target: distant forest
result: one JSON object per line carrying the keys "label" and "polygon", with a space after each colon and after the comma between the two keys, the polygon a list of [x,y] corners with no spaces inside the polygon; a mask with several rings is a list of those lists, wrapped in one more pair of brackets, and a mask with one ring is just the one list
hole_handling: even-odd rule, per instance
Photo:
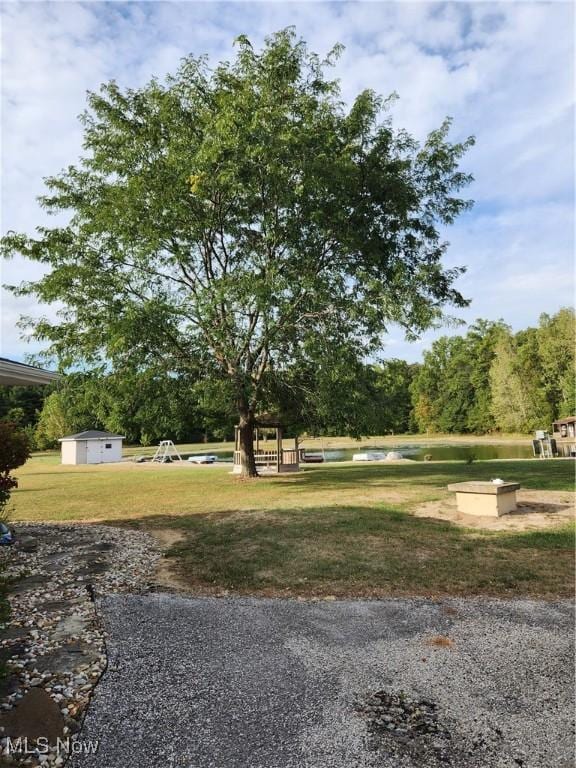
{"label": "distant forest", "polygon": [[[435,341],[421,363],[411,364],[399,359],[389,359],[348,372],[329,372],[330,386],[318,374],[311,386],[322,395],[311,409],[304,401],[281,406],[294,430],[316,434],[383,435],[393,433],[457,433],[486,434],[496,432],[528,433],[538,428],[548,428],[554,419],[575,413],[575,310],[565,307],[552,316],[541,314],[538,326],[513,333],[505,323],[477,320],[464,335],[445,336]],[[125,434],[130,442],[148,445],[168,437],[178,442],[228,439],[233,435],[234,416],[217,384],[209,392],[159,370],[131,372],[119,371],[102,375],[73,373],[51,388],[19,387],[0,389],[0,419],[16,422],[28,432],[36,449],[54,447],[61,436],[90,428],[103,429]]]}

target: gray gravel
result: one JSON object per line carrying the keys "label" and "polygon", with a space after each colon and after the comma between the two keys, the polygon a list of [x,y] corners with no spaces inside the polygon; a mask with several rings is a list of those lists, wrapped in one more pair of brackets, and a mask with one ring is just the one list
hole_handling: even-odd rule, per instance
{"label": "gray gravel", "polygon": [[[441,603],[423,600],[308,602],[244,598],[190,598],[161,594],[143,595],[111,595],[100,604],[108,631],[109,668],[96,689],[79,741],[99,740],[98,755],[73,758],[73,768],[354,768],[362,766],[385,768],[452,766],[456,768],[567,768],[573,765],[573,608],[568,602],[452,600]],[[410,740],[394,731],[374,737],[367,714],[357,711],[358,705],[380,690],[434,703],[444,742],[424,748],[424,736]],[[447,648],[430,643],[438,634],[454,642]]]}

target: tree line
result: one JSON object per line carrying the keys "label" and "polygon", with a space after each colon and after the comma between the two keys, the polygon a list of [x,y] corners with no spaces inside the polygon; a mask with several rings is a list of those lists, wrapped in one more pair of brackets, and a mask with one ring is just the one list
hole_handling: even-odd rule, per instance
{"label": "tree line", "polygon": [[554,419],[574,413],[575,404],[575,321],[573,309],[564,308],[552,316],[541,314],[537,328],[528,328],[515,333],[504,323],[479,320],[471,326],[465,335],[439,338],[425,355],[410,386],[415,426],[419,432],[489,433],[494,431],[526,433],[538,428],[548,428]]}
{"label": "tree line", "polygon": [[[412,433],[527,433],[538,428],[548,428],[553,420],[575,412],[575,310],[564,308],[553,315],[541,314],[538,326],[514,333],[506,323],[478,320],[463,335],[445,336],[434,342],[420,364],[393,359],[362,365],[350,362],[321,367],[287,371],[284,380],[289,394],[279,405],[288,427],[294,432],[322,435],[348,434],[352,436]],[[160,367],[137,372],[122,370],[101,374],[76,372],[67,376],[50,391],[40,387],[17,387],[0,390],[0,419],[14,422],[25,428],[37,449],[54,447],[63,435],[94,428],[125,434],[129,442],[150,445],[168,437],[178,442],[232,439],[236,418],[223,382],[215,380],[208,385],[200,376],[192,386],[186,377],[166,376]]]}

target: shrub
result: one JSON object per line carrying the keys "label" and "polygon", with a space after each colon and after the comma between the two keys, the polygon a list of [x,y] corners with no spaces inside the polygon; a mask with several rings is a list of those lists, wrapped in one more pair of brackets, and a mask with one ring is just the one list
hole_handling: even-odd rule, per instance
{"label": "shrub", "polygon": [[30,442],[28,436],[14,422],[0,422],[0,520],[6,516],[6,510],[12,490],[17,487],[17,480],[11,475],[11,471],[24,464],[30,455]]}

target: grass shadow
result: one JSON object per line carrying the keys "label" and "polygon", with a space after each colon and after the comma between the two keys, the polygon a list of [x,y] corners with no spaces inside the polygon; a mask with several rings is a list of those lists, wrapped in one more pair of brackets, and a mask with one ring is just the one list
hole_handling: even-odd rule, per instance
{"label": "grass shadow", "polygon": [[130,522],[132,526],[176,528],[186,537],[168,550],[180,575],[194,591],[226,590],[254,594],[365,596],[406,595],[477,595],[563,597],[573,594],[574,528],[568,525],[548,530],[518,533],[472,530],[434,519],[414,517],[400,510],[381,505],[350,507],[295,508],[269,511],[198,514],[177,517],[157,515]]}

